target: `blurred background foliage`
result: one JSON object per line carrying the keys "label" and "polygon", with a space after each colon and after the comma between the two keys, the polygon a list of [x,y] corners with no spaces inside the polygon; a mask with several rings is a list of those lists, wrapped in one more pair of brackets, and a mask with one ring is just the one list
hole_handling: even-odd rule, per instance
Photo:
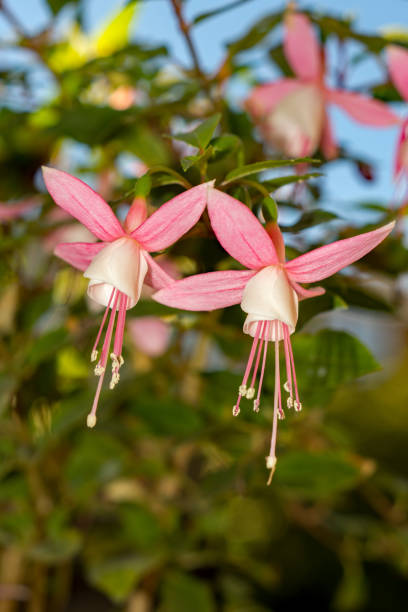
{"label": "blurred background foliage", "polygon": [[[206,314],[173,311],[153,302],[148,295],[130,312],[121,382],[114,392],[103,391],[96,430],[84,427],[96,384],[88,358],[101,314],[86,298],[86,279],[51,254],[58,241],[88,240],[80,226],[60,213],[45,191],[39,170],[42,164],[57,166],[91,183],[123,218],[134,195],[146,196],[152,210],[190,184],[213,178],[254,210],[275,217],[278,205],[289,256],[391,220],[390,201],[350,201],[350,209],[333,212],[325,198],[325,171],[333,161],[299,166],[266,162],[277,157],[261,139],[239,101],[225,92],[231,80],[246,88],[257,81],[245,52],[258,47],[283,74],[291,74],[282,52],[282,6],[266,15],[254,14],[244,34],[226,45],[224,60],[213,74],[203,70],[194,41],[194,27],[246,2],[222,2],[211,12],[202,1],[193,22],[184,21],[184,2],[170,2],[192,58],[189,68],[172,59],[166,44],[149,45],[142,35],[130,35],[144,2],[125,2],[95,34],[84,30],[83,13],[87,1],[46,0],[48,27],[32,36],[13,12],[13,2],[2,0],[0,12],[14,33],[2,46],[20,52],[19,66],[1,66],[0,155],[0,278],[0,611],[197,612],[259,612],[304,609],[372,612],[408,609],[408,557],[407,306],[406,275],[408,254],[404,241],[404,208],[400,210],[398,231],[360,264],[324,283],[327,295],[302,303],[294,349],[304,410],[280,423],[277,472],[269,488],[264,463],[272,418],[273,372],[269,366],[261,413],[243,410],[237,420],[231,414],[250,341],[242,333],[243,314],[238,307]],[[180,276],[234,265],[215,240],[205,216],[191,232],[163,256]],[[374,56],[380,63],[386,40],[375,33],[356,31],[352,20],[312,10],[308,11],[322,40],[358,43],[350,64]],[[360,172],[362,181],[374,181],[375,168],[342,146],[341,157]],[[400,100],[384,69],[383,80],[365,91],[390,102]],[[156,331],[159,317],[159,341],[146,342],[152,320]],[[40,87],[34,71],[44,75]]]}

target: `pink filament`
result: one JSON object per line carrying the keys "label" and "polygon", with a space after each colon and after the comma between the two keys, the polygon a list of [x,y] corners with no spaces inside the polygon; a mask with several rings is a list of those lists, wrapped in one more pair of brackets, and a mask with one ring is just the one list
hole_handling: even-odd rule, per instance
{"label": "pink filament", "polygon": [[[275,378],[274,401],[274,405],[273,420],[271,440],[270,450],[269,457],[275,457],[276,442],[277,434],[277,422],[279,409],[280,399],[280,380],[279,357],[279,342],[276,338],[275,343]],[[279,337],[278,336],[278,329],[277,322],[274,321],[275,338]]]}
{"label": "pink filament", "polygon": [[128,296],[122,293],[120,297],[120,301],[119,312],[116,330],[115,335],[113,353],[118,357],[121,355],[123,342],[124,330],[126,318],[126,311],[128,300]]}
{"label": "pink filament", "polygon": [[[297,401],[299,405],[300,403],[298,392],[297,382],[295,368],[293,352],[290,340],[290,336],[288,336],[288,349],[289,351],[292,370],[295,393],[296,402]],[[287,332],[288,334],[288,329]]]}
{"label": "pink filament", "polygon": [[116,314],[119,293],[117,290],[111,312],[107,330],[103,345],[101,357],[98,363],[103,369],[99,378],[99,380],[92,407],[90,414],[95,415],[97,410],[101,389],[106,369],[106,365],[110,347]]}
{"label": "pink filament", "polygon": [[[243,379],[241,385],[242,386],[246,385],[251,369],[260,333],[262,322],[258,320],[256,330],[252,346],[246,368]],[[241,399],[243,396],[239,394],[236,405],[234,407],[233,411],[236,416],[239,412],[239,407]]]}
{"label": "pink filament", "polygon": [[267,323],[266,321],[263,322],[262,323],[262,327],[260,335],[260,339],[258,349],[257,355],[250,384],[250,388],[254,387],[256,377],[258,370],[260,359],[262,352],[262,346],[264,342],[268,342],[263,339],[267,337],[266,336],[265,332]]}
{"label": "pink filament", "polygon": [[117,289],[113,288],[110,296],[109,301],[104,314],[98,333],[92,350],[92,354],[97,348],[102,332],[105,325],[106,320],[111,303],[116,290]]}
{"label": "pink filament", "polygon": [[289,344],[289,331],[287,325],[283,324],[284,347],[285,355],[285,360],[288,384],[290,397],[292,397],[293,391],[292,381],[291,366],[290,356],[288,344]]}
{"label": "pink filament", "polygon": [[264,345],[263,357],[262,361],[261,372],[259,381],[258,390],[257,396],[254,405],[259,409],[260,398],[261,394],[266,363],[267,351],[269,343],[267,339],[269,337],[271,322],[269,321],[265,321],[264,338],[265,338]]}

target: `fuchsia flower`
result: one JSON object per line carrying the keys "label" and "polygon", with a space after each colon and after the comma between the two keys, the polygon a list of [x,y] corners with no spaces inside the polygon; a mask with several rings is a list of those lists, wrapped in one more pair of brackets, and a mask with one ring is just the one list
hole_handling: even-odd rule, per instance
{"label": "fuchsia flower", "polygon": [[150,357],[159,357],[166,351],[169,345],[171,337],[171,326],[166,322],[155,316],[136,317],[129,321],[129,330],[131,339],[137,348],[146,355]]}
{"label": "fuchsia flower", "polygon": [[382,103],[354,93],[328,87],[324,80],[324,51],[320,48],[311,24],[306,16],[295,12],[289,12],[285,21],[284,53],[297,78],[285,78],[256,87],[252,92],[246,103],[247,109],[258,124],[266,140],[286,155],[296,157],[311,155],[320,145],[325,156],[329,159],[337,155],[337,147],[327,110],[329,104],[337,105],[358,122],[379,127],[389,126],[398,123],[399,119]]}
{"label": "fuchsia flower", "polygon": [[[92,408],[87,419],[88,426],[93,427],[96,422],[96,411],[109,355],[112,361],[112,376],[110,388],[114,388],[119,380],[119,370],[123,363],[122,348],[126,311],[137,304],[144,282],[156,289],[164,287],[174,280],[155,261],[149,253],[159,251],[174,243],[197,222],[205,207],[208,184],[199,185],[175,197],[163,205],[147,219],[146,205],[143,198],[136,198],[129,211],[123,227],[107,203],[84,182],[64,172],[44,166],[43,173],[47,189],[57,204],[83,224],[102,242],[92,243],[62,243],[56,247],[55,254],[83,272],[85,277],[89,279],[88,295],[98,303],[107,307],[91,354],[91,361],[96,361],[95,374],[100,377]],[[98,346],[107,320],[107,326],[101,352],[98,359]],[[113,353],[109,350],[114,334]]]}
{"label": "fuchsia flower", "polygon": [[[328,277],[361,258],[380,243],[392,230],[394,222],[376,230],[324,246],[289,261],[285,261],[285,249],[283,239],[277,224],[270,225],[268,233],[254,215],[245,205],[228,195],[213,188],[209,188],[207,199],[208,210],[212,226],[219,242],[229,254],[248,269],[212,272],[194,276],[178,281],[160,290],[153,296],[157,301],[169,306],[193,310],[212,310],[240,303],[247,316],[242,330],[254,338],[242,382],[239,388],[237,401],[233,408],[233,415],[239,415],[241,398],[254,399],[253,408],[258,413],[268,347],[270,342],[275,342],[275,386],[273,424],[270,451],[266,461],[272,477],[276,462],[275,448],[277,432],[277,419],[285,417],[282,407],[279,361],[280,342],[283,343],[287,379],[283,387],[288,394],[287,407],[300,411],[302,406],[299,396],[290,336],[295,330],[298,317],[298,300],[324,294],[322,287],[305,289],[299,283],[316,282]],[[255,383],[260,366],[260,373],[257,394],[255,388]]]}
{"label": "fuchsia flower", "polygon": [[[403,99],[408,102],[408,50],[391,44],[387,49],[387,55],[388,65],[392,81]],[[408,176],[408,118],[402,124],[395,158],[394,173],[396,179],[400,179],[404,174]]]}

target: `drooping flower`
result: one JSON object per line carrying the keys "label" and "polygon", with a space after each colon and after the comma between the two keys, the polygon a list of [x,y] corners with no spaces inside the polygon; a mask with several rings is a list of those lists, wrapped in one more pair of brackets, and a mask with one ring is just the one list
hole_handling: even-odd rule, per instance
{"label": "drooping flower", "polygon": [[166,351],[169,345],[171,337],[171,328],[170,324],[156,316],[133,317],[129,322],[129,328],[130,336],[134,344],[141,352],[150,357],[159,357]]}
{"label": "drooping flower", "polygon": [[289,11],[285,20],[284,53],[297,78],[285,78],[255,87],[246,102],[246,107],[258,125],[267,142],[288,156],[299,157],[313,154],[320,145],[325,156],[329,159],[337,155],[337,147],[327,110],[328,104],[334,104],[340,107],[355,120],[361,123],[381,127],[397,124],[399,119],[385,104],[358,94],[328,87],[324,79],[325,73],[324,50],[320,48],[313,29],[307,17],[299,13]]}
{"label": "drooping flower", "polygon": [[[188,310],[212,310],[238,304],[247,315],[243,328],[243,332],[253,337],[252,347],[233,411],[234,417],[239,414],[242,397],[253,400],[253,409],[258,413],[269,342],[275,342],[275,382],[273,424],[270,449],[266,462],[272,477],[276,464],[275,450],[277,431],[277,420],[284,417],[279,364],[280,343],[282,343],[286,369],[286,381],[283,386],[288,395],[286,406],[298,411],[302,409],[296,377],[294,358],[290,338],[296,327],[299,300],[323,294],[325,289],[318,287],[306,289],[298,283],[317,282],[330,276],[364,256],[381,242],[392,230],[394,222],[373,231],[317,248],[290,261],[286,261],[284,242],[277,224],[271,224],[265,229],[250,210],[243,203],[211,187],[208,192],[208,211],[213,229],[218,240],[225,250],[248,269],[212,272],[193,276],[177,281],[159,291],[152,297],[163,304]],[[259,370],[258,390],[254,387]]]}
{"label": "drooping flower", "polygon": [[[408,102],[408,50],[396,45],[392,45],[387,48],[387,58],[388,66],[391,78],[396,88],[404,100]],[[395,157],[394,168],[394,175],[397,180],[402,178],[403,176],[408,177],[408,118],[401,122],[401,128]]]}
{"label": "drooping flower", "polygon": [[[112,362],[111,390],[119,380],[119,370],[123,363],[122,347],[126,315],[126,311],[137,304],[144,282],[157,290],[174,281],[148,253],[164,249],[174,243],[197,222],[205,207],[208,184],[198,185],[171,199],[146,219],[147,213],[145,199],[136,197],[127,215],[123,227],[107,203],[84,182],[64,172],[44,166],[43,173],[48,191],[58,205],[88,228],[101,242],[60,243],[55,249],[55,254],[83,272],[85,277],[89,279],[88,296],[106,308],[91,354],[91,361],[96,362],[95,373],[100,378],[92,407],[87,419],[88,426],[93,427],[96,422],[96,411],[109,356]],[[102,337],[106,324],[106,329],[103,342]],[[112,338],[114,347],[111,353]],[[99,343],[102,347],[99,353]]]}

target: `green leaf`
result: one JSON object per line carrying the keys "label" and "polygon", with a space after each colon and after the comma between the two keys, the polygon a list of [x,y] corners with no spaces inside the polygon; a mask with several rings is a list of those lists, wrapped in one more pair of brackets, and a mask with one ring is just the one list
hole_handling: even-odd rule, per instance
{"label": "green leaf", "polygon": [[295,495],[301,495],[309,499],[318,499],[333,495],[353,488],[357,483],[360,476],[360,472],[357,466],[351,462],[345,454],[339,452],[329,451],[310,453],[305,451],[285,452],[278,460],[277,468],[273,482],[276,486],[281,486],[285,488],[286,492]]}
{"label": "green leaf", "polygon": [[106,484],[121,474],[125,459],[125,450],[120,441],[112,436],[96,430],[90,435],[85,432],[76,442],[65,468],[65,477],[72,494],[79,500],[86,500],[92,497],[100,486]]}
{"label": "green leaf", "polygon": [[319,225],[319,224],[328,222],[338,218],[336,214],[325,210],[319,209],[314,209],[316,210],[306,211],[297,222],[289,226],[282,226],[282,229],[287,229],[293,232],[297,232]]}
{"label": "green leaf", "polygon": [[58,329],[47,333],[34,341],[29,347],[26,354],[25,365],[30,366],[36,366],[49,358],[54,356],[57,350],[66,344],[69,335],[65,329]]}
{"label": "green leaf", "polygon": [[180,162],[182,167],[185,172],[192,167],[196,166],[200,167],[204,162],[210,158],[213,152],[212,146],[210,146],[199,154],[182,158]]}
{"label": "green leaf", "polygon": [[203,122],[193,130],[189,132],[174,134],[169,137],[184,142],[202,150],[206,148],[214,134],[215,129],[216,129],[221,118],[221,114],[217,113]]}
{"label": "green leaf", "polygon": [[108,56],[119,50],[127,45],[129,41],[130,29],[132,22],[139,4],[138,0],[134,0],[126,5],[112,18],[98,35],[95,40],[95,45],[98,56]]}
{"label": "green leaf", "polygon": [[249,2],[253,2],[253,0],[236,0],[219,8],[209,11],[200,14],[195,17],[192,23],[195,25],[203,21],[219,15],[232,9],[239,7],[239,6]]}
{"label": "green leaf", "polygon": [[137,583],[145,574],[156,566],[157,562],[157,557],[149,556],[135,556],[105,560],[88,566],[88,576],[90,581],[93,585],[104,593],[113,601],[118,604],[124,603],[133,590]]}
{"label": "green leaf", "polygon": [[231,154],[238,153],[243,157],[243,153],[244,149],[242,140],[237,136],[233,134],[226,133],[217,138],[211,139],[211,144],[213,152],[211,157],[211,161],[217,161]]}
{"label": "green leaf", "polygon": [[303,164],[305,163],[310,164],[318,164],[322,162],[318,159],[308,158],[297,158],[299,159],[275,160],[270,160],[258,162],[240,167],[228,173],[223,182],[222,185],[228,184],[238,179],[267,170],[275,168]]}
{"label": "green leaf", "polygon": [[192,409],[192,407],[170,398],[161,398],[159,402],[153,398],[145,397],[131,407],[132,412],[140,416],[153,432],[160,434],[182,436],[188,436],[194,433],[200,429],[202,421],[198,413]]}
{"label": "green leaf", "polygon": [[282,20],[283,12],[279,10],[279,12],[266,16],[264,16],[250,28],[244,36],[233,42],[228,45],[228,52],[231,57],[242,51],[253,48],[254,46],[263,41]]}
{"label": "green leaf", "polygon": [[[293,346],[298,379],[302,381],[301,389],[302,401],[304,405],[323,405],[334,391],[342,385],[349,383],[364,375],[378,370],[380,366],[367,347],[362,344],[357,338],[345,332],[325,329],[314,335],[306,334],[299,334],[293,340]],[[317,298],[309,302],[314,302],[321,298]]]}
{"label": "green leaf", "polygon": [[165,575],[162,593],[161,605],[158,612],[215,612],[215,605],[210,590],[206,584],[190,575],[179,572],[171,572]]}
{"label": "green leaf", "polygon": [[134,197],[142,197],[146,198],[149,194],[151,190],[152,184],[152,177],[147,173],[137,179],[134,190]]}
{"label": "green leaf", "polygon": [[47,3],[51,10],[54,15],[58,14],[58,13],[62,8],[68,4],[78,4],[78,0],[47,0]]}
{"label": "green leaf", "polygon": [[313,172],[315,173],[300,174],[283,176],[268,180],[261,183],[267,189],[271,191],[275,190],[285,185],[290,184],[297,182],[301,182],[309,179],[323,176],[323,173]]}
{"label": "green leaf", "polygon": [[268,197],[263,199],[262,206],[262,212],[266,222],[277,221],[278,217],[278,209],[275,199]]}

